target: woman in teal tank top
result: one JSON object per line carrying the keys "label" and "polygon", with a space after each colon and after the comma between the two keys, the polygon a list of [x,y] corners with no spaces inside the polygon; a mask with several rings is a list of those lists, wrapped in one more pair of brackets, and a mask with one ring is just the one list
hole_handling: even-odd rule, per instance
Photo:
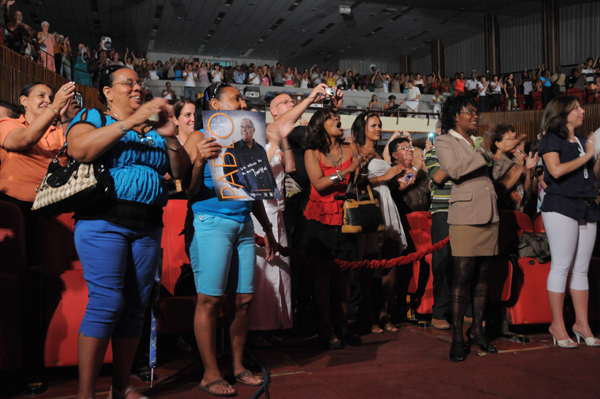
{"label": "woman in teal tank top", "polygon": [[[199,389],[220,396],[232,396],[237,392],[221,377],[216,358],[216,323],[221,302],[226,292],[229,308],[225,310],[231,320],[230,329],[234,373],[238,382],[245,385],[261,385],[263,380],[244,368],[242,361],[248,327],[250,305],[253,298],[255,261],[254,226],[249,212],[253,212],[264,229],[267,260],[272,260],[277,245],[267,216],[262,201],[218,201],[207,162],[220,154],[221,148],[214,138],[206,138],[201,130],[191,133],[185,144],[185,148],[193,161],[192,180],[188,191],[189,207],[193,213],[194,236],[190,246],[190,256],[198,297],[194,321],[194,330],[205,371]],[[242,110],[247,107],[238,89],[224,83],[216,83],[206,89],[203,101],[203,110]],[[197,127],[202,118],[197,118]]]}

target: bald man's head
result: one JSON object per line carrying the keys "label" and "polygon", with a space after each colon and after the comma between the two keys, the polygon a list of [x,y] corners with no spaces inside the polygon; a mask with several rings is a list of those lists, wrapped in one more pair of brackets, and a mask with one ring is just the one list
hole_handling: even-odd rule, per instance
{"label": "bald man's head", "polygon": [[270,110],[274,120],[278,120],[276,119],[295,106],[295,104],[291,97],[287,94],[280,94],[273,99],[270,104]]}

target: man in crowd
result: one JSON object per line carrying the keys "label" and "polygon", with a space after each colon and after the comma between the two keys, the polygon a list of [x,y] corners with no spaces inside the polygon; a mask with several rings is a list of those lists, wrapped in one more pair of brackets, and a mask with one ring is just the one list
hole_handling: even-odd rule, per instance
{"label": "man in crowd", "polygon": [[[412,79],[408,81],[408,93],[407,91],[408,96],[402,101],[400,105],[407,103],[407,107],[409,112],[414,113],[418,112],[419,99],[421,94],[419,88],[414,86],[414,82]],[[414,117],[414,115],[411,116]]]}
{"label": "man in crowd", "polygon": [[284,68],[282,64],[278,62],[277,62],[276,66],[272,71],[272,84],[275,86],[283,86],[284,84]]}
{"label": "man in crowd", "polygon": [[478,82],[475,71],[471,75],[470,79],[467,80],[465,84],[465,91],[475,97],[478,95]]}
{"label": "man in crowd", "polygon": [[563,72],[562,74],[562,70],[561,66],[557,66],[557,71],[552,77],[552,81],[553,85],[557,85],[559,87],[559,91],[562,93],[566,92],[566,76]]}
{"label": "man in crowd", "polygon": [[276,183],[273,177],[265,149],[253,139],[255,128],[254,123],[249,119],[243,118],[240,127],[241,140],[235,142],[232,152],[235,158],[235,162],[238,166],[239,172],[234,175],[237,184],[241,184],[248,195],[260,199],[275,198],[267,193],[274,193],[277,189]]}
{"label": "man in crowd", "polygon": [[586,60],[586,64],[584,65],[584,69],[581,71],[583,75],[585,75],[586,80],[586,84],[589,86],[594,80],[595,71],[595,67],[598,61],[597,59],[595,63],[593,59],[591,57]]}

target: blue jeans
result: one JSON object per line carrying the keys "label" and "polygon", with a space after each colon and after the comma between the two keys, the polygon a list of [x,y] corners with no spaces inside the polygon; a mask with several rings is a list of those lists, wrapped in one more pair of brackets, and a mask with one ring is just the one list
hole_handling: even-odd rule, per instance
{"label": "blue jeans", "polygon": [[225,292],[254,293],[255,265],[256,261],[253,223],[251,219],[242,223],[226,218],[204,213],[194,213],[194,237],[190,247],[190,259],[194,275],[197,292],[208,296],[222,296]]}
{"label": "blue jeans", "polygon": [[195,100],[195,87],[185,87],[184,90],[184,97],[193,100]]}
{"label": "blue jeans", "polygon": [[141,336],[144,322],[144,314],[149,300],[160,259],[162,228],[131,229],[112,223],[101,220],[79,220],[75,226],[74,239],[78,254],[82,264],[89,292],[89,300],[79,332],[87,337],[104,338],[135,338]]}

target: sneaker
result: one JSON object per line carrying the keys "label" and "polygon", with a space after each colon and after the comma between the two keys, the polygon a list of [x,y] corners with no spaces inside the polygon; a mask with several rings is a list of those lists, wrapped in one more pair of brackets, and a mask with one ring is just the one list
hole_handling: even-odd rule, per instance
{"label": "sneaker", "polygon": [[435,329],[442,330],[446,330],[450,329],[450,324],[444,319],[432,319],[432,324]]}

